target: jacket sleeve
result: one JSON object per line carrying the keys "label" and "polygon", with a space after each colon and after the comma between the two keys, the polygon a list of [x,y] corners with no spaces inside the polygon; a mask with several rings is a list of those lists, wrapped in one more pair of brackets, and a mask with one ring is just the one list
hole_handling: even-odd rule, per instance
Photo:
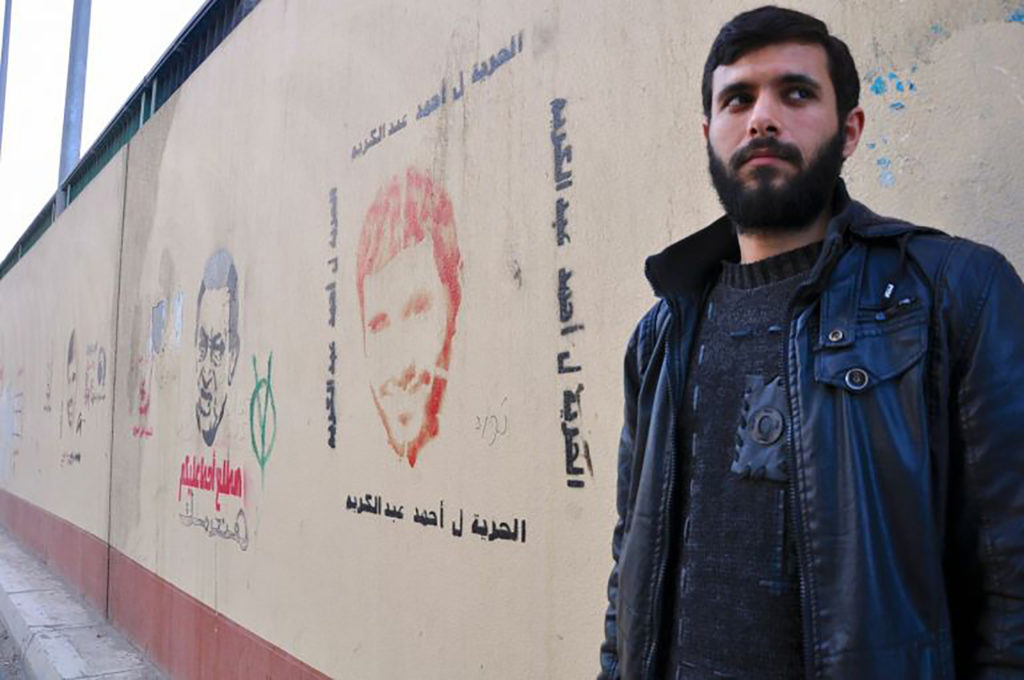
{"label": "jacket sleeve", "polygon": [[[970,605],[952,613],[958,666],[965,676],[980,678],[1004,678],[1024,675],[1024,285],[1010,263],[993,250],[982,248],[968,255],[961,271],[969,266],[972,271],[959,278],[964,290],[980,291],[961,302],[966,325],[954,349],[954,376],[951,418],[956,418],[952,443],[964,475],[960,483],[962,517],[952,519],[961,526],[960,555],[955,559],[965,563],[959,587],[973,591]],[[959,613],[971,624],[967,630],[955,620]]]}
{"label": "jacket sleeve", "polygon": [[637,354],[637,340],[640,330],[639,326],[629,340],[624,362],[624,420],[619,443],[617,489],[616,496],[617,518],[612,537],[612,548],[613,564],[607,587],[608,604],[604,622],[605,638],[600,649],[601,670],[598,680],[617,680],[620,676],[618,668],[617,633],[618,563],[623,537],[631,484],[632,466],[636,428],[637,399],[640,382]]}

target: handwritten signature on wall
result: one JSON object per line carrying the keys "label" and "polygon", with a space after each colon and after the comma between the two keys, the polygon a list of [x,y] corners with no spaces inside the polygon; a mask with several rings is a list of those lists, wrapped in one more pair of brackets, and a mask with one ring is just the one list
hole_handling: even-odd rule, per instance
{"label": "handwritten signature on wall", "polygon": [[[489,412],[482,416],[476,416],[474,429],[480,433],[480,438],[487,441],[489,447],[493,445],[498,438],[508,435],[509,425],[509,420],[507,412],[500,415],[492,412]],[[507,396],[502,399],[499,410],[506,405],[508,398]]]}
{"label": "handwritten signature on wall", "polygon": [[249,543],[249,537],[246,514],[242,508],[238,509],[233,523],[229,523],[227,519],[222,516],[195,515],[194,498],[190,488],[184,512],[179,514],[179,519],[184,526],[197,526],[209,536],[235,542],[243,552],[248,549]]}

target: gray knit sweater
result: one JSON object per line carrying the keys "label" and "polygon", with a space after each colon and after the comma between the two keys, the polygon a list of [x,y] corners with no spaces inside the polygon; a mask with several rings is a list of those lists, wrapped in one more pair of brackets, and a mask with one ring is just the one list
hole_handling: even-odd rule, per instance
{"label": "gray knit sweater", "polygon": [[798,578],[791,540],[786,460],[789,413],[782,376],[787,304],[820,253],[820,243],[747,265],[725,263],[718,283],[710,293],[691,357],[679,432],[685,463],[680,466],[683,514],[673,548],[676,579],[667,609],[674,614],[668,666],[663,678],[789,678],[802,676],[801,627]]}

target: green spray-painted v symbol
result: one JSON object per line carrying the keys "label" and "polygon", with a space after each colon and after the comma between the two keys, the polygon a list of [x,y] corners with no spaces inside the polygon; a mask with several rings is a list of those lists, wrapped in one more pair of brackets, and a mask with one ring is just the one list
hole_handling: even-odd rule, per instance
{"label": "green spray-painted v symbol", "polygon": [[[272,351],[268,357],[266,375],[263,379],[259,377],[256,356],[252,358],[256,383],[250,401],[250,429],[252,448],[261,469],[261,486],[265,481],[265,468],[270,457],[276,437],[276,407],[273,394],[271,373],[272,367]],[[268,442],[268,419],[270,427],[269,438]],[[259,432],[259,438],[257,441],[257,428]]]}

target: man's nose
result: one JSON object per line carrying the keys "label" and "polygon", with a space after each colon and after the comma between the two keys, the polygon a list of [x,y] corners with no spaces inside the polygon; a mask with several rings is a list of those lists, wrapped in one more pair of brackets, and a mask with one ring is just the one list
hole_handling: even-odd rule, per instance
{"label": "man's nose", "polygon": [[402,390],[407,390],[415,378],[416,376],[416,369],[414,364],[410,364],[402,373],[397,383],[398,387]]}
{"label": "man's nose", "polygon": [[779,102],[773,97],[767,94],[759,95],[751,108],[748,133],[751,138],[769,136],[774,137],[779,135],[781,131],[778,112]]}

